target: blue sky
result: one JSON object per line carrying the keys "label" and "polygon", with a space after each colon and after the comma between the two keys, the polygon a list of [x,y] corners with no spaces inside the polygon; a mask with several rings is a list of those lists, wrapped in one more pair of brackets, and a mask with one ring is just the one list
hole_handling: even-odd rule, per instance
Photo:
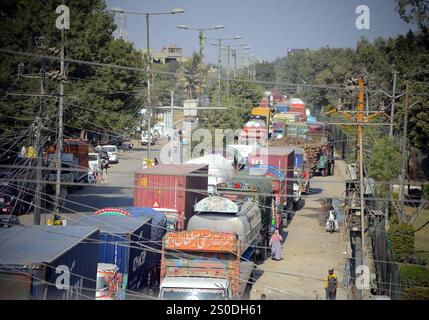
{"label": "blue sky", "polygon": [[[154,12],[167,12],[175,8],[182,8],[186,12],[175,15],[155,16],[151,18],[150,31],[151,48],[158,50],[164,45],[175,44],[184,49],[184,54],[190,56],[193,51],[198,51],[198,31],[177,29],[177,25],[182,24],[197,28],[222,24],[226,27],[220,30],[208,31],[204,34],[209,37],[224,38],[240,35],[244,38],[231,44],[244,42],[252,46],[250,52],[265,60],[271,61],[278,57],[286,56],[288,48],[307,48],[316,49],[324,46],[335,47],[354,47],[358,39],[363,36],[371,40],[381,36],[386,38],[402,34],[415,27],[402,21],[396,12],[394,0],[231,0],[106,0],[107,8],[120,7],[127,11]],[[128,15],[127,20],[128,39],[135,44],[136,48],[146,47],[146,25],[144,16]],[[355,12],[357,5],[367,5],[370,10],[370,30],[358,30],[355,25],[355,21],[358,16]],[[217,48],[208,44],[205,47],[205,61],[217,62]]]}

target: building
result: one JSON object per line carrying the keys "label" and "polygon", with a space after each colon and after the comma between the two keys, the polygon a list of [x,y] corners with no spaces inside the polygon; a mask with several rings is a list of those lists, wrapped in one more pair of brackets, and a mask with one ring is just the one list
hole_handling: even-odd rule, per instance
{"label": "building", "polygon": [[[154,63],[166,64],[172,61],[182,62],[186,62],[190,59],[182,54],[182,48],[178,47],[176,46],[178,45],[170,45],[162,48],[160,52],[155,51],[154,49],[150,49],[150,54]],[[141,51],[142,53],[143,58],[144,57],[147,51],[147,49],[142,49]]]}

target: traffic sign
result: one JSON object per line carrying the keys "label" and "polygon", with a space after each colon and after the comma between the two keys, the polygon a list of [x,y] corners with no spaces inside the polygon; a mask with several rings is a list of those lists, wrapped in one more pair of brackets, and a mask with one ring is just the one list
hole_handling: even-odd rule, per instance
{"label": "traffic sign", "polygon": [[160,207],[159,203],[157,199],[155,199],[152,205],[152,208],[160,208]]}

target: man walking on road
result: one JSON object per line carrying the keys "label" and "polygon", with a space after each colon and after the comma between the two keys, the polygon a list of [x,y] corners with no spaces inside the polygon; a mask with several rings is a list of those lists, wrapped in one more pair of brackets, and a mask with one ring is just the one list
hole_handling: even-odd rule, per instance
{"label": "man walking on road", "polygon": [[329,300],[336,300],[336,295],[338,284],[338,280],[336,275],[334,272],[334,268],[333,268],[328,271],[328,274],[326,278],[325,283],[326,299]]}

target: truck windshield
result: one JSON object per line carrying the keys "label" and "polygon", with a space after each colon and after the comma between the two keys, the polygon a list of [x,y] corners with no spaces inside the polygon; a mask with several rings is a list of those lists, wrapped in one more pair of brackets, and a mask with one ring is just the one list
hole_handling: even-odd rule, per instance
{"label": "truck windshield", "polygon": [[168,300],[226,300],[227,298],[224,290],[220,289],[199,289],[177,288],[163,288],[161,292],[161,299]]}

